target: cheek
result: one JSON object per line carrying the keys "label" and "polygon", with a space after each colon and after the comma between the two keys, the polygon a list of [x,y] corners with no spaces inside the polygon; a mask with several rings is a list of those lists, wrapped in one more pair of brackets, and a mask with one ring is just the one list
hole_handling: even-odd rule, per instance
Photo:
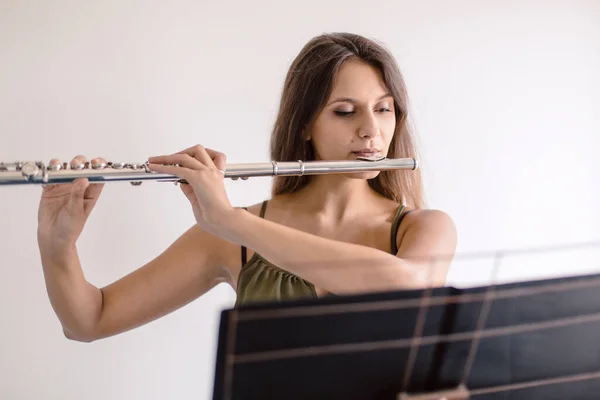
{"label": "cheek", "polygon": [[386,142],[392,141],[391,140],[394,134],[394,132],[396,128],[396,121],[395,117],[391,116],[393,117],[388,117],[383,119],[381,122],[381,128],[382,134]]}
{"label": "cheek", "polygon": [[323,118],[314,125],[312,135],[314,142],[318,143],[319,147],[327,146],[336,144],[337,146],[341,142],[350,140],[353,132],[352,127],[349,121],[338,118]]}
{"label": "cheek", "polygon": [[333,156],[339,152],[341,143],[350,142],[346,135],[341,135],[337,132],[330,131],[330,132],[315,135],[312,143],[315,149],[323,157],[329,157]]}
{"label": "cheek", "polygon": [[319,130],[323,132],[336,132],[347,131],[351,129],[352,124],[350,119],[345,119],[340,117],[334,116],[327,116],[329,117],[324,117],[319,125]]}

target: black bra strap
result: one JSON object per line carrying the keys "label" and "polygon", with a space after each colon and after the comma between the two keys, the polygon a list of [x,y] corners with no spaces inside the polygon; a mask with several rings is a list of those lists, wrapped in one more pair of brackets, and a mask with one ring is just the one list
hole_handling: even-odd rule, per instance
{"label": "black bra strap", "polygon": [[266,210],[267,202],[267,200],[263,201],[260,212],[260,215],[258,215],[262,218],[264,218]]}
{"label": "black bra strap", "polygon": [[391,243],[391,249],[392,249],[391,253],[395,255],[398,251],[397,244],[397,233],[402,221],[406,215],[413,210],[409,210],[403,213],[401,212],[404,210],[404,206],[400,206],[396,215],[394,221],[392,225],[390,241]]}
{"label": "black bra strap", "polygon": [[[246,264],[247,260],[247,248],[244,246],[242,246],[241,249],[241,259],[242,267]],[[243,207],[243,209],[247,211],[247,207]]]}
{"label": "black bra strap", "polygon": [[241,262],[243,267],[246,264],[247,260],[247,248],[244,246],[242,246],[241,253],[242,253],[241,258]]}

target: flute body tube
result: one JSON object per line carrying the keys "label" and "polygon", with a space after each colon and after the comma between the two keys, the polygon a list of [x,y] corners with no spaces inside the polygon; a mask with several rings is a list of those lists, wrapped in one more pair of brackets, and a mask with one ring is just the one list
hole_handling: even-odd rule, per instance
{"label": "flute body tube", "polygon": [[[0,185],[51,184],[69,183],[80,178],[87,178],[91,183],[120,182],[126,181],[134,185],[138,185],[145,181],[170,182],[179,183],[186,182],[175,175],[157,173],[148,169],[147,163],[120,163],[92,164],[88,162],[72,166],[66,163],[56,166],[48,166],[38,161],[8,163],[0,162]],[[404,169],[414,170],[418,168],[418,161],[413,158],[399,158],[395,159],[359,157],[355,160],[321,161],[276,161],[268,162],[227,164],[223,172],[225,177],[233,180],[269,176],[295,176],[374,171],[399,170]]]}

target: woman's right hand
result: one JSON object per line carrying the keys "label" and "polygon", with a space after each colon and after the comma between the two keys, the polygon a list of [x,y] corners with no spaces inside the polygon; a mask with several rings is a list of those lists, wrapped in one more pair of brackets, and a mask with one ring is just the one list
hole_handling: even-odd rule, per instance
{"label": "woman's right hand", "polygon": [[[45,247],[57,250],[74,246],[82,231],[86,222],[102,191],[105,183],[98,183],[90,184],[88,178],[80,178],[71,183],[49,184],[43,186],[38,212],[38,242]],[[73,166],[87,161],[84,156],[79,155],[72,159],[70,165]],[[52,159],[49,165],[57,165],[62,164],[58,159]],[[92,159],[92,162],[106,162],[103,158]]]}

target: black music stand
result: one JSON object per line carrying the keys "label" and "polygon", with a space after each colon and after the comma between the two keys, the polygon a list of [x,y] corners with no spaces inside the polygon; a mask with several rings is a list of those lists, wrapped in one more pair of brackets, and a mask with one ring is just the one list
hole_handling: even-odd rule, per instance
{"label": "black music stand", "polygon": [[451,287],[303,300],[283,303],[253,304],[223,311],[220,323],[213,400],[260,399],[328,399],[359,400],[436,399],[445,394],[447,399],[505,400],[556,399],[600,399],[600,274],[461,289]]}

